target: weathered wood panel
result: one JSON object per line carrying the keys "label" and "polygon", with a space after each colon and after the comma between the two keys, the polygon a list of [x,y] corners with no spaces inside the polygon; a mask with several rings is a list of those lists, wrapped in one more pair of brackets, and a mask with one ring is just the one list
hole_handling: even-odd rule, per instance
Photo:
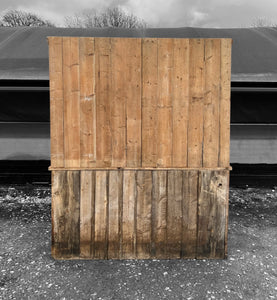
{"label": "weathered wood panel", "polygon": [[82,171],[80,177],[81,182],[80,183],[80,199],[82,200],[80,203],[80,256],[84,258],[93,258],[94,254],[94,235],[95,213],[95,172],[91,171]]}
{"label": "weathered wood panel", "polygon": [[136,248],[137,258],[147,259],[151,257],[151,220],[152,198],[152,191],[153,187],[152,176],[152,171],[137,171],[136,187],[137,191],[137,210],[136,214],[137,218],[136,225],[136,242],[137,250]]}
{"label": "weathered wood panel", "polygon": [[229,168],[230,127],[230,79],[231,39],[191,39],[119,38],[90,38],[54,37],[49,39],[49,49],[51,100],[51,130],[52,168],[151,167]]}
{"label": "weathered wood panel", "polygon": [[52,218],[53,222],[52,241],[52,253],[55,258],[127,259],[136,258],[144,259],[151,258],[169,259],[176,258],[226,258],[227,237],[228,189],[229,171],[223,170],[188,170],[184,169],[166,170],[155,170],[137,170],[53,171],[53,181]]}
{"label": "weathered wood panel", "polygon": [[230,84],[231,76],[231,46],[232,40],[228,39],[221,39],[221,91],[219,103],[219,108],[220,106],[219,113],[220,117],[219,130],[220,134],[219,147],[219,167],[228,167],[230,159],[230,98],[231,88]]}
{"label": "weathered wood panel", "polygon": [[183,192],[182,215],[182,247],[181,258],[196,258],[197,233],[197,229],[198,197],[198,175],[199,175],[197,170],[192,170],[188,171],[183,171]]}
{"label": "weathered wood panel", "polygon": [[158,75],[158,57],[157,53],[158,49],[158,39],[143,39],[142,42],[142,125],[142,162],[141,167],[157,167],[157,127],[156,129],[157,121],[157,97]]}
{"label": "weathered wood panel", "polygon": [[111,128],[111,124],[110,120],[111,116],[111,105],[110,101],[111,91],[111,47],[109,38],[105,38],[101,39],[95,39],[95,52],[96,88],[96,167],[106,167],[111,166],[112,155]]}
{"label": "weathered wood panel", "polygon": [[95,61],[94,38],[79,38],[79,49],[80,73],[80,167],[91,167],[95,166],[96,158],[96,108],[95,85]]}
{"label": "weathered wood panel", "polygon": [[126,89],[126,157],[126,166],[131,167],[140,167],[141,165],[141,120],[141,75],[141,39],[134,38],[129,41],[124,49],[125,53],[126,61],[126,76],[124,85],[124,89]]}
{"label": "weathered wood panel", "polygon": [[228,171],[224,170],[218,171],[207,171],[200,171],[199,174],[198,218],[197,257],[198,258],[225,258],[225,238],[227,234],[226,229],[226,216],[227,212],[226,207],[226,203],[228,200]]}
{"label": "weathered wood panel", "polygon": [[172,119],[173,123],[172,142],[172,167],[187,167],[188,145],[188,124],[189,96],[189,39],[175,39],[174,44],[173,81],[173,104]]}
{"label": "weathered wood panel", "polygon": [[173,132],[172,123],[172,109],[173,71],[173,39],[158,39],[158,75],[157,98],[157,165],[159,167],[168,167],[172,166],[172,130]]}
{"label": "weathered wood panel", "polygon": [[203,140],[203,167],[211,167],[218,166],[219,152],[219,111],[220,89],[220,75],[221,61],[220,59],[221,43],[219,39],[210,39],[205,41],[205,95],[204,99]]}
{"label": "weathered wood panel", "polygon": [[204,92],[205,80],[204,73],[205,75],[204,65],[204,45],[205,41],[202,39],[191,39],[189,42],[190,51],[189,78],[189,109],[188,132],[188,167],[201,167],[203,164],[202,147],[203,149],[203,112]]}
{"label": "weathered wood panel", "polygon": [[51,166],[53,171],[52,240],[52,253],[55,258],[93,258],[98,259],[117,258],[221,258],[226,256],[227,242],[229,157],[230,135],[230,76],[231,40],[224,39],[89,38],[53,37],[49,39],[49,57],[51,105]]}
{"label": "weathered wood panel", "polygon": [[96,177],[95,184],[95,230],[94,253],[94,257],[98,259],[106,259],[108,256],[108,235],[107,237],[108,232],[107,227],[108,217],[107,212],[108,214],[108,205],[107,182],[107,171],[96,171],[95,176]]}
{"label": "weathered wood panel", "polygon": [[63,62],[64,86],[63,84],[64,92],[64,135],[65,167],[80,167],[80,97],[79,74],[79,38],[63,38]]}
{"label": "weathered wood panel", "polygon": [[63,41],[61,37],[53,37],[49,39],[49,67],[50,89],[50,113],[51,147],[51,161],[53,166],[60,167],[64,167],[64,103],[63,80]]}

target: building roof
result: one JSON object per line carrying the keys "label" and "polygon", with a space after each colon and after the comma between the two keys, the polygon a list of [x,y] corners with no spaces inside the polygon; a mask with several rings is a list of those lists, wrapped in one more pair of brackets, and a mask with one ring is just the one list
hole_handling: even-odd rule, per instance
{"label": "building roof", "polygon": [[0,27],[0,79],[24,79],[45,80],[49,80],[48,69],[48,51],[47,36],[82,36],[105,37],[146,37],[181,38],[233,38],[232,57],[232,81],[271,82],[277,82],[277,28],[253,28],[219,29],[197,28],[158,28],[136,29],[100,28],[89,29],[33,27],[20,27],[14,28]]}

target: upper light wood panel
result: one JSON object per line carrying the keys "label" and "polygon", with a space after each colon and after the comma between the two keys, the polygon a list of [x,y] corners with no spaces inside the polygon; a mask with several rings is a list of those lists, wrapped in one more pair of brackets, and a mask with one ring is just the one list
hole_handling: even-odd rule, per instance
{"label": "upper light wood panel", "polygon": [[105,38],[49,37],[50,90],[51,104],[51,168],[92,168],[127,167],[138,168],[142,167],[163,168],[205,168],[229,168],[230,129],[230,86],[231,64],[231,39],[173,39],[151,38]]}

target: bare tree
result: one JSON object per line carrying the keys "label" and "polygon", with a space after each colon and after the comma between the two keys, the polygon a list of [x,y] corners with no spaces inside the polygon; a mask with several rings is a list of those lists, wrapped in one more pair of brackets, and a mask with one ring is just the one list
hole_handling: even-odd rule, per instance
{"label": "bare tree", "polygon": [[253,19],[251,23],[250,27],[277,27],[277,23],[276,23],[269,19],[265,17],[257,17]]}
{"label": "bare tree", "polygon": [[36,27],[43,26],[54,27],[54,24],[47,20],[45,20],[35,14],[19,10],[10,10],[5,13],[4,13],[0,19],[0,26],[8,27],[29,26]]}
{"label": "bare tree", "polygon": [[113,8],[109,8],[104,11],[98,14],[95,10],[83,11],[72,16],[65,17],[65,23],[67,27],[93,28],[94,27],[110,27],[133,28],[146,28],[146,22],[132,14],[127,13],[119,7],[115,7]]}

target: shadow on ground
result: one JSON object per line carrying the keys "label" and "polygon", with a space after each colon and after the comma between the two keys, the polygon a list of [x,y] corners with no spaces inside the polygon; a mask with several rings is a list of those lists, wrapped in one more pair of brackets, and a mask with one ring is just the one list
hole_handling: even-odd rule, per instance
{"label": "shadow on ground", "polygon": [[1,186],[0,191],[0,299],[180,299],[277,299],[277,189],[230,189],[229,235],[228,260],[158,260],[92,261],[56,261],[52,259],[50,251],[51,241],[51,196],[49,187],[35,188],[31,186],[17,187]]}

